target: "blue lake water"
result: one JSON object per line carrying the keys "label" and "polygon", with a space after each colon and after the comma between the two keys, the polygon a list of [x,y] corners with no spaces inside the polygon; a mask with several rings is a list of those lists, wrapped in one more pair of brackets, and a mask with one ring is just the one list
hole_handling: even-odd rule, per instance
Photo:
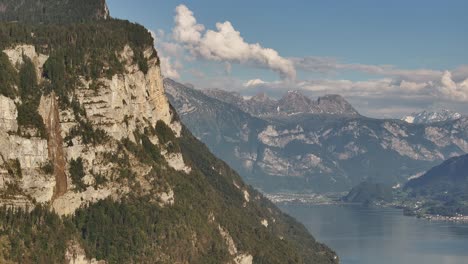
{"label": "blue lake water", "polygon": [[305,225],[317,240],[328,245],[336,251],[343,264],[388,264],[392,263],[405,264],[421,263],[426,264],[468,264],[468,224],[461,224],[446,222],[432,222],[427,220],[404,216],[401,210],[389,209],[364,208],[359,206],[339,205],[280,205],[281,209],[294,217]]}

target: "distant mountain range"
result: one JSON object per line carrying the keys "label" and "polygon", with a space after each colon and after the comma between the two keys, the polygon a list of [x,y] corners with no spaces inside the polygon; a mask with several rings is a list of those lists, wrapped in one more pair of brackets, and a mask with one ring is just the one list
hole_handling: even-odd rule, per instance
{"label": "distant mountain range", "polygon": [[248,99],[246,99],[238,93],[216,89],[214,90],[202,90],[202,92],[211,97],[232,105],[236,106],[243,111],[254,116],[265,117],[276,117],[287,116],[306,113],[315,114],[323,114],[340,115],[352,117],[356,117],[360,115],[344,98],[339,95],[327,95],[319,98],[315,101],[302,94],[301,92],[296,90],[288,91],[281,99],[277,100],[268,97],[265,93],[261,93]]}
{"label": "distant mountain range", "polygon": [[297,91],[288,92],[280,100],[274,100],[263,94],[247,99],[238,94],[219,90],[197,90],[167,79],[165,84],[169,99],[188,128],[216,154],[231,165],[251,184],[267,192],[292,191],[308,191],[315,192],[346,191],[369,178],[391,186],[398,184],[402,185],[415,175],[419,175],[448,158],[468,153],[468,118],[462,117],[456,120],[426,124],[411,124],[401,120],[389,119],[374,119],[362,116],[342,96],[330,95],[313,100]]}
{"label": "distant mountain range", "polygon": [[408,123],[417,124],[427,124],[446,121],[451,121],[456,120],[461,118],[462,116],[461,114],[450,110],[444,109],[440,109],[442,110],[430,111],[423,111],[418,113],[414,113],[406,116],[402,118],[402,120]]}

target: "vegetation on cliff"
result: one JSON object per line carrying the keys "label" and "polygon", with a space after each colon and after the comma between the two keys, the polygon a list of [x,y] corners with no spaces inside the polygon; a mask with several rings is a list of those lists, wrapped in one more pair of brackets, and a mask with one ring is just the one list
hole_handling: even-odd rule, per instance
{"label": "vegetation on cliff", "polygon": [[[64,142],[64,147],[79,144],[83,153],[90,148],[96,157],[89,165],[86,158],[75,151],[64,166],[67,170],[74,187],[70,191],[83,199],[92,186],[97,188],[107,180],[128,192],[120,196],[121,189],[113,190],[111,197],[97,202],[93,201],[81,207],[68,216],[61,217],[51,211],[47,203],[37,206],[31,211],[6,207],[0,210],[0,263],[64,263],[68,243],[75,240],[84,250],[87,257],[114,263],[227,263],[244,253],[252,256],[254,263],[337,263],[336,255],[325,246],[316,242],[303,226],[283,213],[259,193],[243,183],[239,175],[209,152],[207,148],[183,127],[180,138],[176,136],[172,128],[164,122],[139,122],[132,138],[115,139],[108,135],[91,120],[77,98],[77,90],[82,89],[83,79],[91,83],[89,89],[99,86],[98,79],[127,74],[125,66],[131,65],[145,74],[148,70],[148,61],[157,57],[156,51],[148,58],[146,51],[153,49],[153,40],[146,28],[129,22],[113,19],[100,20],[84,16],[76,21],[72,15],[67,22],[50,14],[69,14],[61,9],[82,1],[46,1],[27,0],[21,2],[19,9],[6,15],[1,11],[0,20],[10,20],[13,15],[20,23],[0,22],[0,92],[17,103],[20,132],[17,136],[23,137],[33,128],[39,133],[26,136],[44,136],[42,119],[37,112],[42,95],[57,94],[61,113],[67,114],[75,125],[68,130]],[[48,56],[41,73],[37,73],[33,62],[25,57],[21,65],[12,65],[3,51],[21,45],[33,45],[37,52]],[[109,166],[111,178],[94,174],[93,162],[98,159],[97,147],[105,148],[104,158],[99,161]],[[177,170],[167,164],[166,155],[182,156],[185,163],[191,168],[190,173]],[[0,0],[0,9],[10,11],[14,1]],[[29,9],[48,2],[41,16]],[[88,3],[104,3],[99,0],[86,0],[77,10],[87,9]],[[52,174],[56,168],[46,163],[39,169]],[[126,45],[132,49],[133,56],[121,56]],[[89,14],[95,14],[97,10],[91,9]],[[54,6],[61,2],[63,7]],[[174,121],[179,121],[174,113]]]}
{"label": "vegetation on cliff", "polygon": [[53,23],[74,23],[92,20],[100,20],[105,19],[109,16],[105,0],[62,0],[58,1],[54,0],[29,0],[25,1],[11,0],[0,0],[0,21],[20,21],[24,23],[44,24]]}

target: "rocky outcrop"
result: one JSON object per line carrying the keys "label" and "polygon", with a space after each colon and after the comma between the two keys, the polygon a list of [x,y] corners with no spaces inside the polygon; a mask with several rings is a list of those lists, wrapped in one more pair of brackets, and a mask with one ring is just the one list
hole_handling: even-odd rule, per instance
{"label": "rocky outcrop", "polygon": [[18,114],[16,106],[14,101],[6,97],[0,95],[0,130],[7,132],[16,132],[18,128],[17,121],[16,121]]}
{"label": "rocky outcrop", "polygon": [[23,200],[19,204],[22,206],[26,206],[34,201],[39,202],[47,202],[52,198],[55,182],[52,177],[41,170],[41,167],[48,162],[48,147],[47,140],[33,137],[29,138],[22,137],[15,134],[18,126],[16,121],[17,111],[15,103],[10,99],[0,95],[0,109],[6,109],[7,111],[3,112],[3,117],[0,121],[0,173],[1,177],[0,190],[4,195],[3,204],[16,204],[15,200]]}
{"label": "rocky outcrop", "polygon": [[75,241],[70,241],[67,248],[65,255],[65,263],[68,264],[105,264],[108,262],[104,261],[98,261],[95,259],[89,259],[86,257],[86,253],[84,249],[80,246],[80,244]]}
{"label": "rocky outcrop", "polygon": [[18,69],[24,62],[23,55],[30,59],[36,68],[37,78],[39,80],[42,78],[41,74],[43,71],[43,66],[48,59],[47,55],[37,53],[35,47],[32,45],[19,45],[12,48],[2,51],[8,56],[11,63],[14,66]]}
{"label": "rocky outcrop", "polygon": [[[162,120],[168,125],[173,127],[175,133],[180,135],[180,127],[171,122],[173,114],[170,112],[169,103],[165,95],[160,69],[157,63],[158,57],[148,60],[149,68],[146,74],[139,70],[137,65],[132,64],[134,53],[130,47],[126,46],[119,58],[125,63],[127,73],[122,75],[115,75],[110,79],[101,78],[93,82],[86,81],[82,78],[83,87],[77,90],[77,96],[80,102],[84,106],[88,118],[93,124],[106,131],[109,135],[118,140],[127,137],[134,140],[133,132],[150,124],[155,124],[157,120]],[[145,53],[148,59],[151,55],[149,51]]]}
{"label": "rocky outcrop", "polygon": [[233,263],[238,264],[252,264],[253,262],[253,256],[247,253],[240,253],[237,248],[235,244],[233,239],[229,233],[229,232],[219,225],[218,224],[218,229],[220,234],[224,240],[228,249],[229,254],[234,257]]}

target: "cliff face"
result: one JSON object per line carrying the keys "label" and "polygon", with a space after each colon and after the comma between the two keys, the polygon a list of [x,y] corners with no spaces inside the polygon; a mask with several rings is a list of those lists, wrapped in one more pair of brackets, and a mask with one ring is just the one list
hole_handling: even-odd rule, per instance
{"label": "cliff face", "polygon": [[[78,193],[72,182],[69,170],[71,160],[83,159],[85,171],[84,180],[90,185],[96,181],[95,175],[103,175],[109,179],[113,177],[112,169],[117,169],[115,164],[106,164],[105,155],[116,147],[119,140],[127,138],[136,143],[135,131],[143,133],[144,128],[161,120],[174,130],[175,135],[180,136],[181,124],[177,121],[172,121],[174,114],[170,112],[169,104],[165,96],[157,56],[151,59],[153,50],[149,49],[144,53],[149,66],[146,74],[139,70],[137,65],[132,64],[133,52],[127,45],[120,55],[120,59],[125,63],[126,73],[115,75],[110,79],[102,78],[97,81],[98,87],[90,90],[91,83],[82,76],[80,85],[76,90],[76,97],[86,113],[86,118],[95,129],[102,129],[110,138],[103,145],[94,145],[84,144],[78,136],[64,143],[64,138],[69,138],[79,123],[71,109],[60,109],[57,96],[53,93],[41,97],[39,109],[48,134],[47,139],[33,137],[27,138],[16,135],[18,127],[16,102],[12,99],[0,95],[0,107],[3,111],[0,120],[1,164],[3,168],[1,185],[4,196],[2,204],[13,205],[21,203],[23,207],[33,207],[34,202],[43,203],[51,202],[56,212],[60,214],[70,214],[83,205],[112,196],[120,196],[128,192],[128,186],[111,183],[98,187],[89,186],[84,190]],[[29,58],[40,73],[48,56],[36,53],[34,46],[26,45],[19,45],[3,51],[9,58],[11,63],[19,69],[23,63],[23,55]],[[177,169],[189,172],[190,168],[184,164],[181,153],[165,153],[168,163]],[[149,172],[150,168],[135,161],[134,171]],[[21,172],[20,176],[10,173],[12,164],[19,164]],[[53,175],[43,169],[50,163],[53,167]],[[153,136],[152,141],[158,145],[158,138]]]}
{"label": "cliff face", "polygon": [[[123,73],[90,81],[86,76],[79,76],[70,106],[65,105],[54,91],[41,94],[38,110],[46,131],[46,137],[35,136],[35,128],[28,128],[28,134],[18,134],[19,128],[24,129],[18,121],[18,107],[22,105],[21,98],[11,98],[0,96],[0,139],[0,204],[12,208],[32,209],[42,205],[50,208],[58,214],[72,216],[77,212],[83,216],[83,210],[99,210],[99,201],[119,203],[134,199],[144,199],[138,206],[146,205],[160,211],[160,220],[154,219],[163,230],[178,230],[183,236],[170,245],[169,233],[160,238],[164,242],[151,250],[158,252],[159,260],[175,263],[188,263],[193,257],[202,263],[202,259],[215,259],[224,263],[248,264],[257,261],[288,260],[295,259],[294,263],[334,263],[338,261],[335,254],[308,235],[304,227],[281,213],[276,207],[247,185],[225,164],[219,161],[201,144],[185,130],[172,110],[165,95],[157,57],[149,47],[144,53],[148,68],[145,74],[133,60],[134,52],[128,45],[118,55],[125,68]],[[3,51],[18,71],[29,58],[38,72],[42,73],[47,56],[36,52],[33,46],[22,44]],[[71,237],[67,242],[67,252],[63,252],[66,263],[97,263],[108,255],[90,255],[89,244],[85,255],[81,244]],[[179,211],[190,218],[179,220],[173,218]],[[210,243],[216,243],[219,253],[210,252]],[[49,82],[42,75],[38,75],[40,84]],[[179,245],[181,241],[190,240],[190,245]],[[119,256],[120,262],[126,258]],[[285,253],[280,258],[279,252]]]}
{"label": "cliff face", "polygon": [[[46,24],[0,23],[0,131],[0,243],[3,254],[0,259],[18,263],[145,263],[337,263],[337,255],[327,247],[315,241],[303,226],[283,213],[259,193],[243,182],[239,175],[217,158],[184,127],[165,96],[158,58],[150,34],[141,26],[126,21],[110,20],[71,24]],[[39,3],[49,3],[60,10],[81,1],[44,1],[24,0],[18,13],[27,14],[29,6]],[[0,12],[12,13],[1,6],[12,1],[0,2]],[[87,3],[100,4],[102,0],[82,2],[84,10]],[[87,12],[93,15],[94,9],[88,8]]]}

